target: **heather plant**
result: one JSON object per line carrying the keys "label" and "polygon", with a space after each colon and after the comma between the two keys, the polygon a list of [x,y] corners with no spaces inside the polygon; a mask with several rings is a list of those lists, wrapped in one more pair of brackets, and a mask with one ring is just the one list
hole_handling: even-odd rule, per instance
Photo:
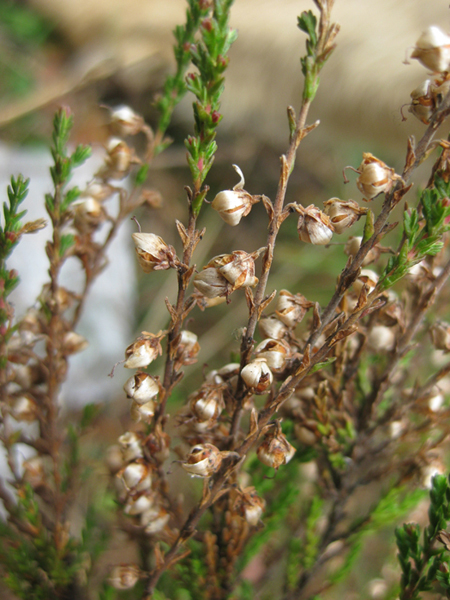
{"label": "heather plant", "polygon": [[[229,25],[232,0],[188,0],[186,25],[175,28],[176,75],[169,77],[156,104],[161,120],[152,128],[128,106],[111,110],[105,161],[85,190],[68,185],[73,170],[90,156],[88,146],[69,151],[70,111],[61,109],[54,119],[51,175],[55,189],[44,200],[53,235],[46,247],[50,276],[34,306],[18,321],[8,297],[18,281],[18,274],[7,267],[7,259],[22,237],[46,225],[43,220],[23,224],[27,182],[22,175],[11,179],[0,236],[1,438],[10,471],[0,482],[6,517],[1,523],[0,558],[6,584],[18,598],[115,598],[238,599],[275,597],[291,600],[330,596],[350,577],[373,532],[388,527],[393,541],[395,525],[415,508],[418,518],[430,487],[428,525],[407,524],[396,529],[400,569],[378,574],[382,597],[419,598],[423,591],[448,596],[450,486],[445,476],[449,410],[445,394],[448,390],[450,326],[445,320],[445,285],[450,274],[448,239],[450,211],[450,143],[435,136],[450,112],[448,37],[434,27],[420,37],[411,55],[434,73],[431,79],[412,92],[409,110],[427,126],[419,143],[410,137],[401,174],[367,151],[355,172],[362,203],[333,197],[319,206],[285,201],[300,144],[319,124],[306,122],[325,64],[332,56],[339,29],[332,19],[333,0],[315,0],[317,14],[307,10],[298,17],[298,27],[306,36],[306,54],[300,61],[305,84],[299,110],[287,107],[287,150],[281,157],[277,192],[272,200],[263,190],[246,191],[244,172],[233,164],[240,181],[213,196],[205,182],[214,165],[222,95],[230,47],[237,37]],[[90,286],[106,265],[106,251],[124,218],[135,219],[134,245],[138,264],[148,279],[163,270],[177,281],[177,295],[166,298],[167,317],[158,331],[142,331],[125,350],[125,358],[111,370],[131,369],[124,390],[130,417],[118,439],[105,456],[111,484],[96,495],[88,484],[92,460],[83,455],[83,438],[97,426],[100,407],[88,404],[78,422],[64,423],[59,398],[72,354],[83,350],[87,341],[75,332]],[[186,219],[173,222],[178,242],[169,245],[157,232],[143,232],[135,211],[157,210],[160,198],[148,186],[149,163],[171,143],[165,136],[173,109],[186,92],[193,94],[194,129],[184,142],[192,181],[186,183]],[[278,235],[295,219],[299,239],[293,253],[308,245],[317,253],[344,254],[346,261],[326,306],[297,289],[270,290]],[[245,251],[238,246],[196,265],[195,253],[209,237],[201,221],[205,212],[237,229],[253,210],[263,212],[268,223],[265,246]],[[203,368],[199,386],[183,377],[203,358],[198,324],[221,303],[228,315],[230,333],[238,331],[239,341],[231,360],[217,349],[221,362],[216,369]],[[61,269],[69,259],[79,260],[86,278],[82,290],[67,289],[60,284]],[[418,165],[430,164],[428,181],[421,191],[411,190]],[[247,314],[244,322],[233,322],[233,302],[243,295]],[[127,536],[121,559],[111,563],[107,549]],[[137,151],[128,140],[143,136],[146,146]],[[17,450],[19,443],[33,450],[25,462]],[[362,221],[362,237],[347,234]],[[78,515],[86,489],[91,499]],[[114,213],[108,200],[118,197],[118,210]],[[345,243],[333,246],[338,235]]]}

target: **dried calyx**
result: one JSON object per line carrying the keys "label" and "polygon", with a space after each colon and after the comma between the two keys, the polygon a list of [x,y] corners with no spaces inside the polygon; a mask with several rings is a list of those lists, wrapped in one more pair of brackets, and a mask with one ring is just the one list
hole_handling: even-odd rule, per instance
{"label": "dried calyx", "polygon": [[295,212],[299,213],[299,217],[297,227],[299,237],[302,241],[316,245],[327,245],[331,240],[334,229],[330,218],[322,211],[312,204],[305,208],[297,204],[289,205]]}
{"label": "dried calyx", "polygon": [[439,107],[450,89],[450,80],[446,76],[434,79],[434,81],[426,80],[411,92],[411,103],[408,108],[408,111],[425,124],[428,125],[433,114]]}
{"label": "dried calyx", "polygon": [[242,171],[237,165],[232,165],[241,178],[239,182],[233,188],[233,190],[227,190],[219,192],[213,200],[211,205],[213,209],[217,211],[222,219],[228,224],[232,226],[238,225],[241,219],[249,214],[253,205],[259,201],[258,196],[253,196],[244,190],[245,180]]}
{"label": "dried calyx", "polygon": [[220,468],[223,458],[223,453],[215,446],[212,444],[206,443],[194,446],[191,450],[185,461],[181,463],[181,466],[193,477],[209,478]]}
{"label": "dried calyx", "polygon": [[265,436],[263,441],[257,450],[257,456],[262,463],[270,467],[277,469],[281,466],[288,463],[292,458],[296,450],[288,441],[284,434],[282,432],[280,424],[278,420],[277,422],[268,426],[268,431]]}
{"label": "dried calyx", "polygon": [[411,54],[411,58],[417,59],[421,64],[435,73],[441,73],[449,70],[450,58],[450,37],[436,26],[430,26],[423,32],[417,41],[414,49]]}
{"label": "dried calyx", "polygon": [[332,198],[324,202],[324,212],[330,219],[335,233],[342,234],[346,229],[354,224],[359,218],[367,213],[367,209],[359,207],[358,203],[352,200],[343,201],[338,198]]}
{"label": "dried calyx", "polygon": [[288,328],[293,328],[302,321],[308,309],[312,308],[314,304],[306,299],[301,293],[293,294],[287,290],[281,290],[278,299],[275,313],[279,320],[283,322]]}
{"label": "dried calyx", "polygon": [[[363,200],[367,201],[371,200],[381,193],[386,193],[390,191],[396,181],[402,179],[395,171],[370,153],[363,153],[363,160],[358,168],[346,167],[344,171],[349,168],[353,170],[359,174],[356,183],[359,190],[364,196]],[[345,179],[346,184],[349,181]]]}
{"label": "dried calyx", "polygon": [[255,275],[255,260],[263,250],[263,248],[251,254],[240,250],[235,251],[230,254],[225,254],[219,255],[211,259],[205,267],[200,272],[195,275],[193,282],[198,291],[208,298],[226,297],[239,288],[253,287],[258,283],[258,279]]}
{"label": "dried calyx", "polygon": [[132,237],[135,244],[135,249],[139,263],[143,270],[147,273],[157,270],[165,270],[176,267],[178,262],[175,250],[172,246],[166,244],[162,238],[152,233],[142,233],[133,233]]}
{"label": "dried calyx", "polygon": [[125,358],[124,367],[133,369],[146,367],[160,355],[162,354],[161,340],[163,336],[162,331],[155,335],[148,332],[142,332],[140,336],[125,350]]}

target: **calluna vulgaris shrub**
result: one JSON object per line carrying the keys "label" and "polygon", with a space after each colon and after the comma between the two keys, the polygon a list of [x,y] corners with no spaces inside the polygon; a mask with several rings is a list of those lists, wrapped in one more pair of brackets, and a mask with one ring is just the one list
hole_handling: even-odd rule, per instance
{"label": "calluna vulgaris shrub", "polygon": [[[319,123],[308,124],[308,112],[318,87],[322,66],[331,58],[339,29],[332,19],[333,0],[315,0],[316,10],[300,14],[297,27],[306,35],[306,55],[300,60],[305,86],[298,110],[287,108],[286,142],[276,194],[270,199],[262,190],[246,191],[243,171],[235,164],[239,182],[210,198],[206,175],[214,166],[221,97],[230,46],[238,36],[228,25],[232,0],[188,0],[186,25],[175,28],[177,72],[168,78],[156,104],[160,117],[153,129],[128,106],[110,110],[110,136],[103,164],[84,190],[68,185],[74,169],[89,157],[90,147],[67,150],[73,115],[64,108],[54,118],[51,173],[54,189],[44,198],[47,218],[25,223],[21,207],[29,183],[21,174],[11,179],[0,232],[1,404],[0,434],[10,471],[0,482],[5,518],[1,522],[0,558],[5,586],[22,599],[120,598],[221,599],[279,598],[289,600],[348,594],[349,585],[375,598],[413,599],[428,591],[440,597],[450,594],[450,536],[445,530],[450,519],[450,484],[445,475],[445,443],[450,430],[448,401],[450,326],[445,320],[446,283],[449,276],[450,142],[435,133],[450,113],[450,38],[434,26],[420,36],[411,54],[432,74],[412,92],[409,111],[425,124],[422,140],[409,139],[401,174],[367,151],[355,171],[360,200],[333,198],[307,206],[284,202],[298,147]],[[194,95],[194,132],[184,140],[192,179],[185,184],[186,217],[173,223],[177,241],[172,247],[156,232],[142,231],[138,219],[133,237],[138,263],[149,279],[162,269],[177,281],[177,295],[166,299],[167,317],[159,331],[142,331],[126,349],[121,366],[131,371],[123,391],[130,418],[106,456],[111,485],[97,494],[92,458],[83,454],[83,440],[96,426],[99,408],[88,404],[78,422],[65,423],[60,413],[60,393],[72,355],[83,350],[88,342],[75,331],[90,287],[106,263],[106,251],[120,224],[139,210],[157,210],[159,198],[147,185],[149,163],[170,144],[165,135],[173,109],[186,92]],[[291,253],[300,253],[306,244],[325,257],[338,237],[345,242],[336,249],[345,262],[328,302],[322,306],[296,289],[271,290],[269,281],[280,229],[295,219],[299,238]],[[7,259],[23,236],[46,226],[53,232],[47,244],[48,280],[34,305],[17,321],[8,297],[18,282],[19,273],[7,267]],[[209,236],[199,223],[205,211],[229,228],[241,226],[251,211],[262,211],[268,224],[265,246],[247,251],[235,247],[196,266],[195,251]],[[204,315],[225,309],[230,335],[238,330],[239,345],[231,359],[222,355],[217,370],[203,369],[201,383],[186,391],[182,378],[203,355],[196,329]],[[379,559],[379,571],[366,564],[358,577],[351,569],[373,532],[387,526],[389,531],[427,496],[430,487],[427,519],[421,511],[422,526],[409,523],[396,530],[399,567],[394,568],[395,552]],[[84,273],[83,289],[63,288],[59,274],[67,260],[78,259]],[[423,190],[410,190],[417,167],[426,161],[430,179]],[[235,323],[233,300],[245,296],[247,317]],[[18,445],[30,447],[29,459],[22,460]],[[360,237],[350,234],[357,221],[363,223]],[[393,220],[395,207],[403,211],[402,224]],[[138,133],[147,144],[132,148]],[[116,213],[110,199],[119,198]]]}

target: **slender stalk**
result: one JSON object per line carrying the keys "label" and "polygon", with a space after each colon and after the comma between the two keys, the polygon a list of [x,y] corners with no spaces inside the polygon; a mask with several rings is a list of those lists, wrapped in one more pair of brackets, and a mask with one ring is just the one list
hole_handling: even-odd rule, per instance
{"label": "slender stalk", "polygon": [[448,94],[440,107],[433,116],[427,129],[412,154],[408,153],[401,181],[387,194],[380,213],[374,224],[374,232],[370,239],[360,247],[358,252],[351,262],[341,273],[337,287],[329,303],[322,313],[321,318],[321,326],[312,332],[304,346],[313,346],[325,328],[332,320],[345,293],[356,279],[365,257],[381,238],[385,229],[390,214],[403,194],[407,191],[406,187],[416,169],[425,159],[431,143],[437,130],[450,113],[450,94]]}

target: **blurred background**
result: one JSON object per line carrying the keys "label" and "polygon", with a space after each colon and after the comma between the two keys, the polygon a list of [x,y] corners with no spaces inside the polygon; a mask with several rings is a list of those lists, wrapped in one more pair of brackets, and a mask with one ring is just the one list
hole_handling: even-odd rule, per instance
{"label": "blurred background", "polygon": [[[0,3],[0,185],[4,191],[11,174],[31,176],[30,193],[25,203],[31,219],[43,216],[43,194],[50,189],[48,145],[54,111],[61,105],[69,106],[76,118],[72,142],[93,144],[94,156],[78,174],[76,183],[83,188],[102,161],[107,134],[108,107],[127,103],[153,126],[158,118],[152,102],[174,66],[172,51],[174,25],[185,22],[185,0],[106,0],[67,2],[56,0],[4,1]],[[341,25],[336,51],[323,71],[321,84],[308,123],[320,118],[320,125],[301,145],[286,200],[321,206],[323,201],[334,196],[361,201],[354,182],[343,185],[342,169],[347,165],[359,166],[362,152],[371,152],[401,173],[408,135],[420,138],[425,127],[404,109],[405,122],[399,109],[410,101],[409,93],[427,77],[426,70],[415,61],[404,65],[405,58],[424,28],[435,23],[445,29],[450,16],[447,2],[337,0],[333,18]],[[222,107],[223,120],[218,130],[216,163],[205,182],[210,186],[209,201],[222,189],[229,189],[238,182],[231,163],[238,163],[245,175],[247,191],[274,197],[279,175],[279,156],[287,147],[288,135],[286,106],[300,106],[302,79],[299,60],[304,52],[305,36],[296,26],[296,18],[302,10],[315,9],[312,0],[235,0],[230,24],[240,33],[232,49]],[[129,233],[134,230],[130,223],[112,249],[109,267],[93,290],[80,331],[90,335],[91,347],[73,361],[72,376],[65,393],[69,404],[108,400],[116,395],[126,374],[119,370],[114,382],[105,377],[138,330],[158,331],[168,322],[163,298],[176,294],[174,278],[160,272],[142,278],[134,259]],[[174,143],[152,163],[148,185],[162,193],[164,209],[138,214],[144,230],[158,233],[169,243],[179,245],[173,229],[173,218],[185,219],[185,186],[190,184],[183,141],[192,130],[192,99],[188,97],[176,109],[169,133]],[[285,223],[278,246],[270,291],[288,286],[314,300],[326,305],[345,260],[340,239],[327,250],[299,245],[294,218]],[[199,268],[213,255],[237,249],[252,251],[264,244],[267,219],[260,205],[237,228],[225,226],[213,211],[203,210],[200,225],[208,227],[206,239],[194,258]],[[202,336],[199,366],[222,364],[237,347],[239,328],[245,324],[246,307],[242,297],[232,298],[236,325],[233,335],[223,306],[206,313],[196,313],[194,330]],[[31,304],[47,278],[43,242],[50,232],[44,231],[24,239],[11,261],[23,278],[15,297],[18,316]],[[77,286],[77,268],[66,274],[68,286]],[[359,235],[362,225],[357,223],[350,234]],[[418,174],[418,184],[425,181],[427,170]],[[378,199],[371,206],[377,213]]]}
{"label": "blurred background", "polygon": [[[82,0],[62,2],[58,0],[0,0],[0,189],[4,200],[10,174],[31,177],[30,193],[25,203],[29,220],[44,216],[43,197],[51,188],[49,143],[54,112],[61,104],[71,107],[75,120],[72,143],[90,143],[94,149],[93,158],[79,171],[75,183],[83,188],[103,161],[108,115],[104,106],[129,105],[153,126],[158,118],[152,102],[174,66],[172,51],[174,25],[184,22],[185,0]],[[399,0],[336,0],[334,18],[341,26],[336,51],[323,71],[322,81],[307,123],[320,119],[320,126],[302,142],[286,200],[319,206],[331,196],[362,201],[353,177],[345,187],[341,171],[346,165],[359,166],[362,152],[371,152],[401,173],[408,136],[420,137],[426,128],[404,109],[405,122],[399,109],[410,101],[410,94],[428,75],[419,63],[404,64],[406,55],[426,27],[435,24],[448,31],[450,12],[447,1]],[[304,52],[305,36],[295,25],[300,11],[316,8],[311,0],[236,0],[230,23],[240,34],[232,49],[222,108],[223,120],[217,134],[218,153],[206,182],[210,187],[209,200],[220,190],[232,188],[238,181],[231,164],[237,163],[245,173],[247,191],[274,198],[279,174],[279,157],[288,145],[286,106],[300,104],[302,81],[299,59]],[[122,383],[131,374],[120,368],[112,381],[106,376],[138,331],[157,332],[168,324],[165,296],[173,300],[177,291],[174,273],[159,272],[144,276],[138,269],[129,235],[136,227],[130,222],[111,249],[110,264],[93,289],[79,330],[90,340],[90,348],[74,358],[63,396],[67,407],[77,407],[88,402],[106,403],[104,443],[113,443],[128,420],[128,402],[124,402]],[[332,294],[337,276],[347,261],[341,247],[349,235],[362,235],[362,222],[325,249],[299,243],[294,217],[283,224],[268,292],[288,287],[325,306]],[[193,130],[191,100],[188,96],[176,110],[169,133],[174,143],[151,164],[148,186],[162,193],[163,209],[138,213],[143,230],[157,233],[179,250],[179,241],[173,227],[174,219],[186,220],[185,186],[191,184],[183,140]],[[201,337],[199,363],[188,369],[179,394],[191,392],[202,380],[202,372],[229,362],[238,350],[239,328],[244,326],[248,309],[239,291],[232,298],[233,326],[227,309],[223,305],[202,313],[195,309],[187,326]],[[199,221],[208,231],[194,258],[199,269],[214,255],[236,249],[252,251],[265,244],[267,220],[261,204],[236,228],[227,227],[206,205]],[[50,233],[46,230],[24,238],[9,264],[18,269],[22,280],[13,297],[18,317],[33,303],[47,277],[44,244]],[[380,572],[384,552],[375,544],[366,549],[365,570],[355,574],[349,585],[358,588]],[[77,288],[79,273],[75,265],[64,274],[67,287]],[[414,201],[416,190],[427,180],[429,165],[424,165],[409,196]],[[370,206],[377,215],[382,200],[376,199]],[[163,368],[161,358],[154,370]],[[391,528],[382,535],[392,536]]]}

